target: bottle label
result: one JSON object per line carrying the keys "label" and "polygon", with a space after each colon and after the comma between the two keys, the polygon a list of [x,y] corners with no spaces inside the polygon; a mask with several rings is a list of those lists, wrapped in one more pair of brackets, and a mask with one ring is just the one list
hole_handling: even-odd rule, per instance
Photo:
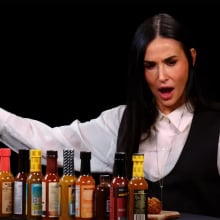
{"label": "bottle label", "polygon": [[36,216],[41,216],[42,212],[42,185],[41,183],[39,184],[32,184],[31,187],[31,215]]}
{"label": "bottle label", "polygon": [[29,206],[28,201],[28,190],[29,192],[28,188],[28,184],[26,181],[26,197],[25,202],[26,200],[25,209],[25,213],[27,216],[28,212],[28,204]]}
{"label": "bottle label", "polygon": [[70,216],[74,216],[75,214],[75,187],[73,185],[69,185],[71,186],[68,186],[68,211]]}
{"label": "bottle label", "polygon": [[95,188],[95,185],[76,185],[75,196],[76,196],[75,205],[76,210],[75,217],[88,218],[92,218],[93,216],[93,196]]}
{"label": "bottle label", "polygon": [[2,214],[12,214],[12,201],[13,193],[12,195],[13,191],[13,183],[11,182],[3,182],[2,185],[2,199],[1,197],[2,205],[1,203],[2,209]]}
{"label": "bottle label", "polygon": [[[75,186],[72,184],[66,186],[62,186],[58,184],[58,202],[58,216],[61,216],[65,214],[66,213],[61,213],[65,211],[61,209],[63,204],[60,203],[65,203],[67,205],[68,209],[67,208],[68,214],[68,216],[75,216]],[[67,187],[65,191],[61,189],[64,187]],[[62,194],[62,192],[67,192],[67,194]],[[62,195],[63,199],[62,201],[61,197]]]}
{"label": "bottle label", "polygon": [[105,211],[106,217],[108,217],[109,219],[110,207],[110,200],[109,197],[106,201],[106,211],[105,209],[106,213]]}
{"label": "bottle label", "polygon": [[44,182],[42,182],[42,217],[46,217],[46,183]]}
{"label": "bottle label", "polygon": [[58,217],[58,207],[59,205],[58,200],[59,190],[59,186],[58,182],[51,182],[49,183],[48,184],[48,216],[51,217]]}
{"label": "bottle label", "polygon": [[126,219],[127,215],[127,203],[128,199],[127,201],[128,195],[128,188],[126,187],[119,187],[117,190],[117,219],[124,220],[122,219]]}
{"label": "bottle label", "polygon": [[134,203],[134,220],[140,219],[141,220],[145,220],[145,216],[147,215],[148,202],[147,204],[148,198],[147,190],[134,190],[134,195],[133,199]]}
{"label": "bottle label", "polygon": [[62,189],[60,183],[59,185],[58,198],[58,205],[59,203],[58,208],[58,216],[61,216],[61,205],[62,199],[61,201]]}
{"label": "bottle label", "polygon": [[95,185],[81,185],[81,218],[92,218],[93,216],[93,196],[95,188]]}
{"label": "bottle label", "polygon": [[115,219],[120,220],[125,220],[127,219],[128,205],[128,187],[121,187],[115,188],[111,187],[110,192],[110,219],[113,220]]}
{"label": "bottle label", "polygon": [[20,215],[24,214],[23,211],[23,205],[25,205],[23,199],[22,201],[23,195],[23,187],[24,183],[21,181],[15,181],[14,184],[14,209],[13,213],[16,214]]}
{"label": "bottle label", "polygon": [[80,217],[80,207],[81,203],[80,196],[80,185],[76,185],[75,188],[75,217]]}
{"label": "bottle label", "polygon": [[[49,182],[48,185],[48,193],[47,192],[47,186],[46,188],[47,183],[46,182],[42,182],[42,217],[48,216],[49,217],[58,217],[59,207],[59,186],[58,182]],[[46,198],[48,194],[48,199],[48,201]]]}

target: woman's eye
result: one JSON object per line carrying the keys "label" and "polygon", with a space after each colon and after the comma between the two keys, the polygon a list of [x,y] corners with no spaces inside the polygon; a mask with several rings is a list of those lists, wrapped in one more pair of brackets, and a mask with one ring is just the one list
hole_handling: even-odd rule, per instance
{"label": "woman's eye", "polygon": [[166,63],[167,65],[172,66],[176,64],[177,62],[177,60],[167,60]]}
{"label": "woman's eye", "polygon": [[144,68],[147,69],[152,69],[157,65],[153,62],[145,62],[144,64]]}

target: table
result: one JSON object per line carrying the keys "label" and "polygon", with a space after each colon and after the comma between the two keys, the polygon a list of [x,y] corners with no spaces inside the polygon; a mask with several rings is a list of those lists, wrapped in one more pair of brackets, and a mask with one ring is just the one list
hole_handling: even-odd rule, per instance
{"label": "table", "polygon": [[170,211],[164,210],[159,214],[149,214],[148,217],[149,220],[166,220],[170,219],[183,220],[215,220],[219,219],[220,220],[220,217],[214,217],[202,215],[196,214],[186,213],[182,213],[175,211]]}
{"label": "table", "polygon": [[194,214],[182,213],[181,214],[180,218],[177,219],[182,220],[217,220],[217,219],[219,220],[220,218],[207,216],[203,216]]}

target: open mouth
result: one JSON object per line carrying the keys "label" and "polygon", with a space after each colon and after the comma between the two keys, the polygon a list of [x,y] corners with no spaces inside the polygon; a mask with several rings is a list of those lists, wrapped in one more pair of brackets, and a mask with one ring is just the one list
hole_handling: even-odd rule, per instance
{"label": "open mouth", "polygon": [[169,93],[174,89],[171,87],[167,87],[165,88],[161,88],[160,87],[159,92],[164,94],[165,93]]}
{"label": "open mouth", "polygon": [[172,98],[172,93],[173,95],[172,91],[175,89],[172,87],[162,87],[164,88],[159,88],[159,93],[161,98],[165,100],[167,100],[171,98]]}

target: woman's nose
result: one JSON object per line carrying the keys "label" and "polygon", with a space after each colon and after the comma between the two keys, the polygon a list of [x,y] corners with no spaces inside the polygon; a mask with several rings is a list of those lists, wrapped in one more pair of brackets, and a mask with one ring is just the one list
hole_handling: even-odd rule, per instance
{"label": "woman's nose", "polygon": [[166,81],[168,79],[165,68],[164,69],[163,65],[162,65],[158,67],[158,77],[159,81]]}

